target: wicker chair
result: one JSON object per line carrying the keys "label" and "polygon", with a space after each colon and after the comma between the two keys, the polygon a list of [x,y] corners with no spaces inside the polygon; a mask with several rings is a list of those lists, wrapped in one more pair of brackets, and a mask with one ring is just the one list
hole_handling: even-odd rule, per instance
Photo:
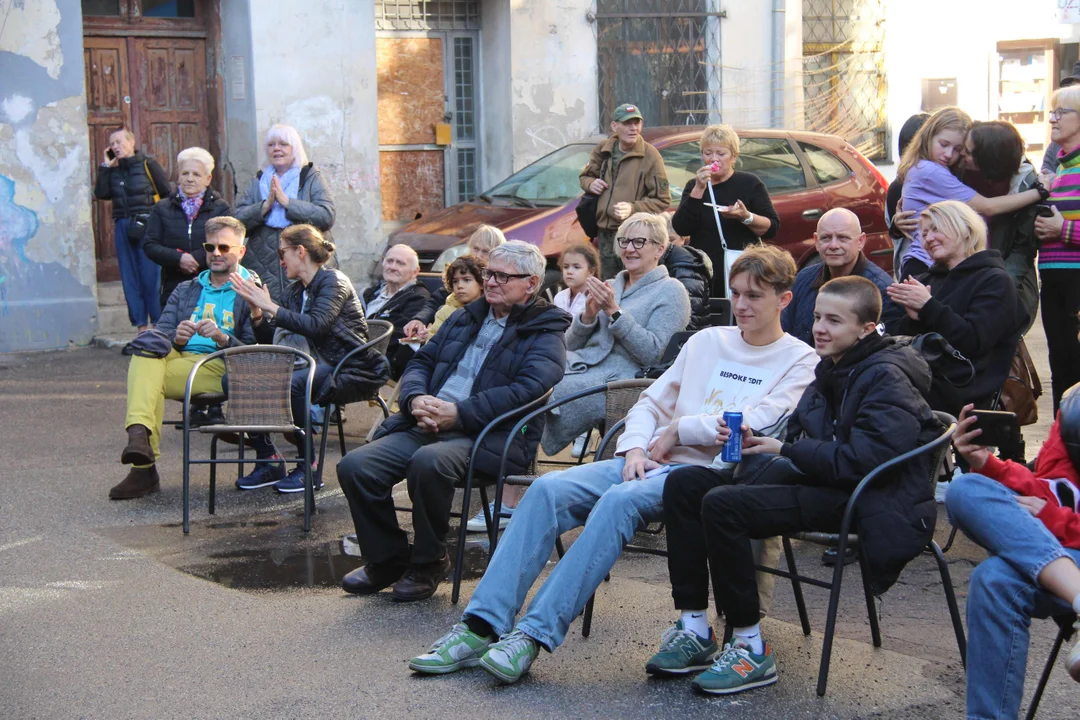
{"label": "wicker chair", "polygon": [[[244,464],[243,433],[299,432],[306,443],[306,457],[312,457],[310,408],[315,362],[311,356],[296,349],[280,346],[253,345],[229,348],[204,356],[191,368],[184,394],[183,449],[183,532],[189,533],[190,466],[194,464],[210,464],[209,514],[215,513],[216,465],[222,463]],[[194,377],[204,364],[218,358],[223,358],[229,378],[229,394],[225,424],[191,428],[189,421]],[[291,379],[298,359],[307,370],[304,417],[302,426],[296,425],[291,413]],[[240,433],[239,453],[236,458],[220,459],[216,456],[219,436],[227,433]],[[191,431],[213,435],[209,459],[193,459],[191,455]],[[305,462],[305,485],[304,532],[310,531],[310,520],[314,505],[314,489],[310,463]],[[279,459],[255,459],[247,462],[280,462]],[[285,458],[286,462],[298,462],[301,458]]]}

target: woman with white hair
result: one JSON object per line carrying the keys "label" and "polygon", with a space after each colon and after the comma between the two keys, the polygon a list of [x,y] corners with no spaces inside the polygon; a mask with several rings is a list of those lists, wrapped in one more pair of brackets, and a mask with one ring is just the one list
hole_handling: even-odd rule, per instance
{"label": "woman with white hair", "polygon": [[258,273],[276,302],[280,300],[288,280],[277,256],[280,231],[293,224],[310,224],[323,233],[327,240],[332,240],[328,232],[333,226],[336,214],[334,198],[320,171],[309,162],[298,132],[290,125],[276,124],[267,131],[265,146],[269,165],[257,173],[237,201],[233,215],[244,223],[248,231],[247,250],[241,264]]}
{"label": "woman with white hair", "polygon": [[176,286],[208,268],[206,253],[202,245],[206,240],[204,229],[207,221],[212,218],[229,214],[230,206],[210,185],[215,162],[210,153],[199,146],[183,149],[177,156],[178,180],[177,191],[155,204],[149,219],[142,248],[149,259],[161,266],[160,302],[163,308]]}

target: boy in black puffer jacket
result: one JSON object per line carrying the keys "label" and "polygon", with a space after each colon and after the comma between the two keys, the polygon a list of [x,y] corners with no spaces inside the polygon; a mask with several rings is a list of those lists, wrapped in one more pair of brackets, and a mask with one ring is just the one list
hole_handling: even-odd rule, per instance
{"label": "boy in black puffer jacket", "polygon": [[672,224],[672,215],[668,212],[665,216],[670,244],[660,261],[668,270],[669,276],[678,280],[686,288],[691,306],[691,318],[685,330],[695,332],[709,326],[710,305],[709,301],[713,277],[712,261],[706,253],[700,249],[685,245],[685,239],[674,231]]}
{"label": "boy in black puffer jacket", "polygon": [[[684,616],[673,632],[695,642],[667,642],[648,665],[673,672],[708,666],[711,659],[692,650],[711,645],[712,632],[705,618],[710,570],[718,610],[734,625],[734,639],[692,683],[696,690],[713,694],[727,694],[774,683],[777,677],[772,652],[760,636],[758,591],[750,541],[798,531],[838,532],[849,497],[860,481],[878,465],[932,440],[942,429],[923,397],[930,384],[930,370],[920,355],[875,332],[881,309],[880,293],[872,281],[850,275],[823,284],[816,301],[814,339],[819,361],[815,380],[808,386],[789,421],[784,441],[753,435],[753,430],[743,425],[743,461],[735,472],[690,466],[672,471],[664,488],[664,508],[673,590]],[[936,516],[929,474],[931,458],[926,455],[907,464],[863,496],[856,513],[856,530],[868,562],[874,594],[884,592],[896,579],[905,564],[920,553],[933,534]]]}

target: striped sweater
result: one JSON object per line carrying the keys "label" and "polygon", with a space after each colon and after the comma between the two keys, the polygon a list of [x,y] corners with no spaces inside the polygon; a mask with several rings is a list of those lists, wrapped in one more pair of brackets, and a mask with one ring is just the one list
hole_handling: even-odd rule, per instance
{"label": "striped sweater", "polygon": [[1052,241],[1043,241],[1039,250],[1038,263],[1040,270],[1067,269],[1080,269],[1080,145],[1067,153],[1063,151],[1059,153],[1060,166],[1054,179],[1049,200],[1064,217],[1065,221],[1060,238]]}

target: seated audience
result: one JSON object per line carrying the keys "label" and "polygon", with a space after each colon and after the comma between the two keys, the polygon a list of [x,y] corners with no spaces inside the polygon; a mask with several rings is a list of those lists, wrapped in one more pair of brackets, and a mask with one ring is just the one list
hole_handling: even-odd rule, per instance
{"label": "seated audience", "polygon": [[269,164],[255,175],[236,202],[233,214],[245,224],[249,237],[245,266],[255,270],[263,280],[275,300],[280,300],[288,282],[277,256],[279,232],[293,223],[311,224],[329,237],[328,232],[334,224],[336,216],[335,200],[328,184],[319,170],[309,161],[298,132],[292,126],[277,124],[268,129],[265,139],[265,149]]}
{"label": "seated audience", "polygon": [[[205,226],[207,243],[204,247],[210,268],[176,287],[158,321],[155,331],[172,340],[172,348],[162,357],[137,350],[129,366],[125,425],[129,440],[121,455],[121,463],[133,465],[128,475],[110,490],[110,499],[130,499],[145,496],[161,489],[155,461],[160,456],[160,437],[166,399],[182,400],[191,367],[205,355],[227,347],[256,343],[253,320],[262,320],[262,309],[251,307],[236,291],[230,278],[237,271],[242,278],[258,282],[257,276],[238,265],[245,252],[245,229],[238,220],[227,216],[210,219]],[[202,366],[192,385],[192,394],[221,393],[225,363],[218,358]]]}
{"label": "seated audience", "polygon": [[[742,428],[743,461],[738,470],[753,477],[735,478],[731,469],[684,467],[671,471],[664,489],[664,519],[668,535],[669,564],[675,605],[683,614],[649,664],[668,673],[709,667],[691,683],[697,691],[712,694],[730,694],[776,682],[774,654],[761,635],[759,602],[751,540],[800,531],[838,532],[851,492],[874,467],[933,439],[942,429],[922,396],[930,384],[929,367],[916,352],[876,333],[882,299],[874,283],[862,277],[850,276],[833,279],[821,287],[816,300],[814,333],[815,351],[822,359],[788,423],[784,440],[760,435],[756,425],[745,422]],[[856,511],[856,527],[870,570],[874,593],[881,594],[896,580],[904,565],[922,551],[932,536],[937,515],[929,479],[931,457],[924,456],[905,466],[863,499]],[[706,617],[710,573],[717,614],[733,625],[733,638],[714,659],[717,647]]]}
{"label": "seated audience", "polygon": [[666,224],[669,246],[659,263],[668,268],[669,275],[683,284],[687,291],[691,306],[691,318],[685,330],[696,331],[709,326],[710,306],[709,301],[713,285],[713,268],[711,259],[704,251],[686,244],[686,239],[674,231],[672,224],[672,213],[663,214]]}
{"label": "seated audience", "polygon": [[[313,226],[301,224],[284,228],[279,237],[279,254],[289,282],[280,306],[274,302],[266,288],[237,274],[230,278],[236,293],[253,307],[262,311],[262,320],[254,324],[259,342],[298,348],[317,360],[310,398],[312,405],[322,405],[331,401],[348,402],[350,398],[369,397],[390,377],[387,359],[372,349],[353,355],[342,368],[335,384],[332,377],[333,370],[349,352],[368,342],[368,330],[363,310],[350,279],[340,271],[324,267],[336,248]],[[301,463],[286,475],[284,462],[257,464],[252,473],[235,481],[238,489],[247,490],[273,485],[279,493],[303,492],[305,469]],[[294,371],[291,389],[292,418],[299,427],[303,424],[309,369],[305,366]],[[251,434],[258,458],[282,458],[268,434]],[[306,444],[299,433],[294,440],[298,458],[306,458]],[[321,471],[312,458],[313,485],[317,489],[322,488]]]}
{"label": "seated audience", "polygon": [[[616,380],[632,379],[641,368],[654,365],[659,361],[672,335],[685,328],[690,316],[690,306],[685,287],[669,276],[666,268],[657,264],[666,250],[668,239],[663,219],[647,213],[635,213],[619,227],[615,243],[625,268],[608,283],[591,276],[586,283],[586,309],[574,318],[567,336],[566,375],[554,390],[553,401],[592,387]],[[542,442],[543,451],[550,456],[559,452],[581,434],[603,421],[605,414],[605,400],[602,393],[558,407],[550,413]]]}
{"label": "seated audience", "polygon": [[412,248],[403,244],[396,244],[387,251],[382,261],[382,280],[378,285],[369,287],[362,292],[361,299],[367,319],[387,320],[393,324],[394,330],[386,355],[390,362],[392,379],[398,380],[415,351],[410,344],[402,342],[405,335],[404,327],[426,303],[430,296],[428,290],[417,279],[419,272],[419,258]]}
{"label": "seated audience", "polygon": [[888,332],[899,335],[939,334],[974,365],[974,379],[956,384],[936,371],[928,398],[931,407],[956,416],[967,402],[987,408],[1007,377],[1021,332],[1028,319],[998,251],[986,249],[986,227],[981,217],[965,203],[946,201],[929,206],[919,217],[924,245],[934,263],[929,272],[891,285],[886,294],[906,312],[898,319],[887,324]]}
{"label": "seated audience", "polygon": [[600,255],[591,244],[579,243],[566,249],[559,258],[559,263],[565,288],[555,295],[553,302],[556,306],[575,317],[581,314],[586,309],[587,295],[585,291],[588,279],[600,275]]}
{"label": "seated audience", "polygon": [[866,239],[857,216],[847,208],[835,208],[828,211],[820,218],[814,235],[816,251],[822,263],[807,266],[800,271],[793,287],[793,300],[784,311],[781,318],[784,330],[810,345],[814,345],[813,336],[814,314],[817,293],[826,282],[834,278],[854,275],[867,278],[877,286],[883,297],[882,310],[882,323],[897,319],[903,312],[885,295],[893,279],[877,266],[869,261],[862,251]]}
{"label": "seated audience", "polygon": [[207,255],[203,249],[206,222],[211,218],[230,214],[230,205],[209,186],[215,165],[213,157],[203,148],[191,146],[177,155],[178,179],[177,191],[159,201],[151,211],[143,241],[143,250],[148,258],[162,267],[161,274],[160,300],[162,308],[178,284],[207,269]]}
{"label": "seated audience", "polygon": [[[1018,718],[1026,672],[1031,619],[1080,611],[1080,473],[1080,386],[1073,386],[1062,399],[1059,413],[1035,462],[1034,472],[1020,463],[999,460],[978,442],[981,431],[974,427],[979,412],[969,405],[964,408],[954,439],[955,446],[970,466],[971,472],[954,479],[945,500],[951,522],[990,554],[971,574],[967,597],[966,711],[969,718]],[[1065,662],[1070,676],[1080,683],[1080,642],[1075,643]]]}
{"label": "seated audience", "polygon": [[485,265],[471,256],[467,255],[455,259],[443,272],[443,287],[447,292],[445,304],[437,311],[431,324],[413,336],[424,343],[433,335],[452,314],[466,305],[483,297],[483,283],[482,272]]}
{"label": "seated audience", "polygon": [[[478,665],[502,682],[512,683],[526,673],[542,647],[552,653],[563,641],[571,622],[578,617],[635,532],[663,518],[661,504],[666,472],[681,465],[731,467],[719,461],[719,451],[731,432],[722,419],[725,411],[743,411],[745,423],[766,433],[777,433],[812,377],[817,359],[809,347],[781,331],[780,311],[790,300],[796,267],[789,253],[769,245],[749,249],[732,266],[731,293],[737,327],[709,327],[692,336],[664,375],[646,390],[627,415],[625,431],[618,440],[615,458],[544,475],[524,495],[460,621],[424,654],[410,660],[409,667],[420,673],[443,674]],[[524,617],[517,618],[531,587],[546,567],[558,536],[580,526],[585,526],[534,596]]]}
{"label": "seated audience", "polygon": [[[493,226],[481,224],[472,234],[463,249],[465,255],[471,256],[481,265],[486,264],[490,251],[507,241],[501,230]],[[423,307],[403,328],[405,338],[410,340],[417,339],[422,330],[432,323],[437,312],[445,303],[451,292],[445,288],[441,288],[432,293]],[[462,246],[456,246],[450,250],[462,249]],[[432,269],[438,271],[437,265]]]}
{"label": "seated audience", "polygon": [[[338,478],[350,506],[360,549],[368,564],[344,576],[343,587],[349,593],[370,594],[392,585],[391,597],[400,601],[423,600],[433,595],[450,566],[445,543],[456,484],[463,481],[476,437],[491,420],[540,398],[562,378],[565,364],[565,333],[570,317],[537,296],[541,290],[546,262],[536,246],[519,241],[511,241],[491,251],[485,271],[485,296],[452,315],[418,352],[400,381],[400,411],[381,424],[372,442],[349,453],[337,464]],[[544,421],[538,419],[512,440],[507,471],[525,473],[534,457]],[[496,476],[511,426],[505,425],[487,434],[477,452],[475,472]],[[413,507],[414,540],[410,547],[408,534],[399,526],[391,490],[405,478]]]}

